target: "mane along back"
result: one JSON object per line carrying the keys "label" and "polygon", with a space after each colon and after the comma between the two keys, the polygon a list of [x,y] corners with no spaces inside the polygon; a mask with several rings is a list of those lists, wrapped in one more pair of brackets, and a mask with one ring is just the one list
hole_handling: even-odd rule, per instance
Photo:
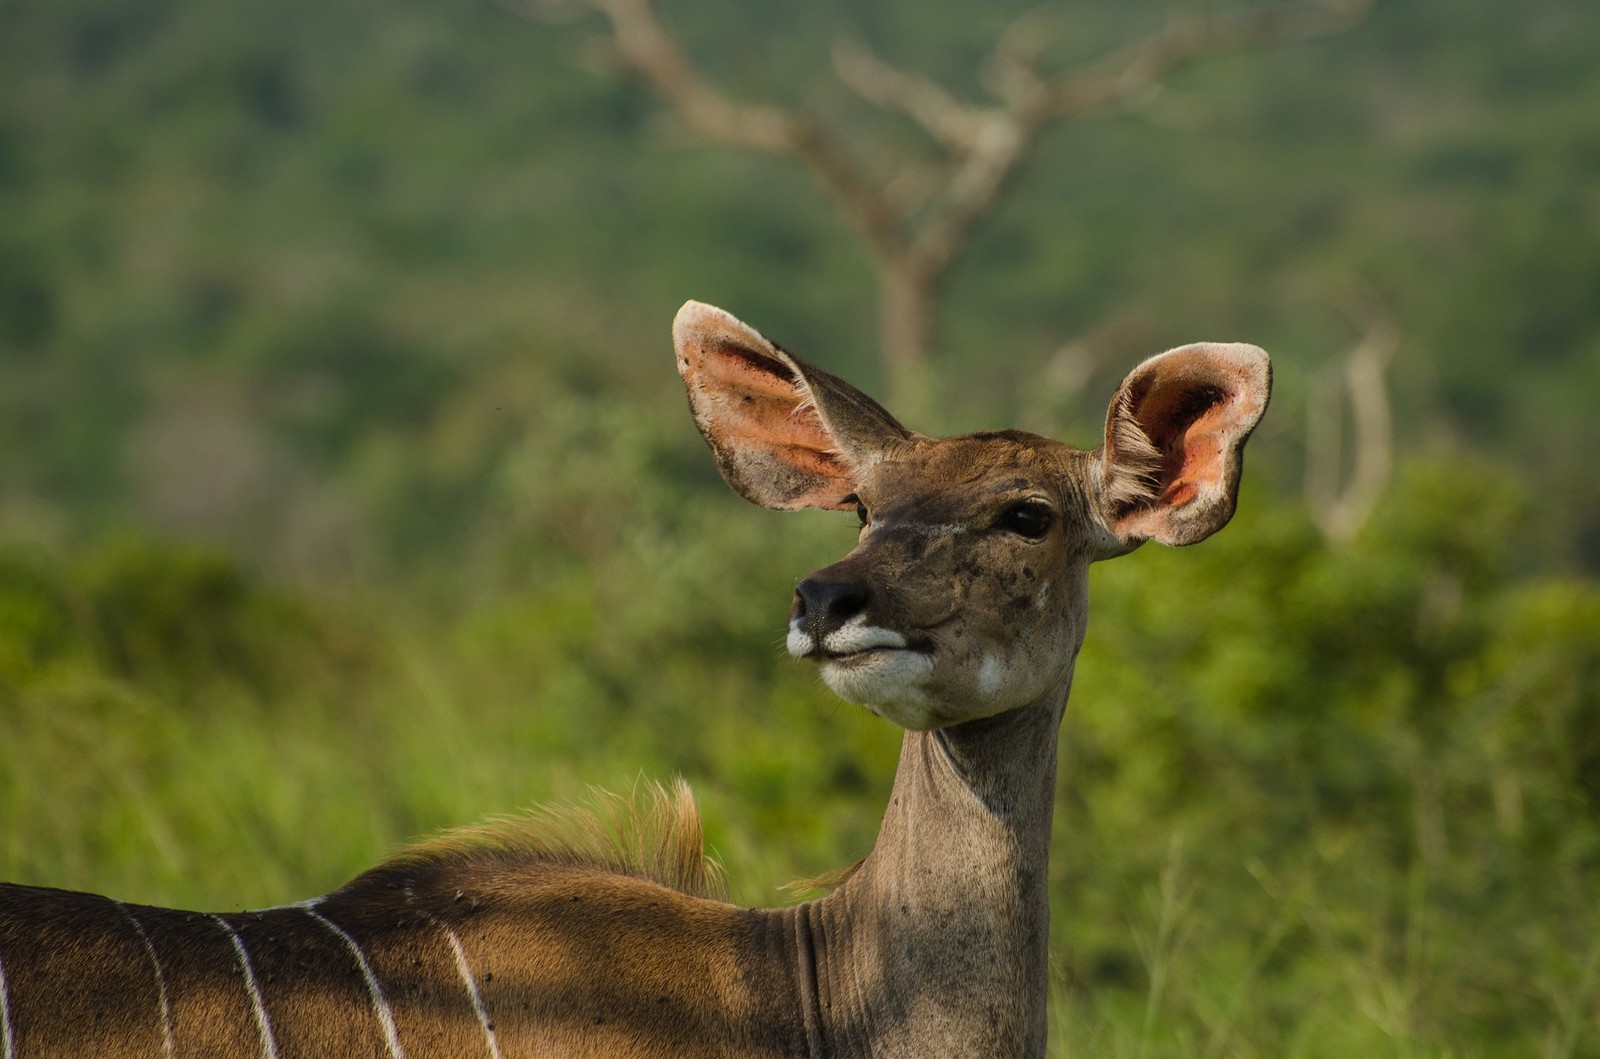
{"label": "mane along back", "polygon": [[721,866],[704,852],[703,828],[689,783],[677,776],[669,786],[644,780],[626,797],[592,787],[588,806],[536,807],[514,815],[494,818],[480,825],[453,829],[409,848],[349,884],[354,887],[369,877],[417,870],[483,867],[505,869],[531,865],[595,868],[656,883],[696,897],[726,900],[726,886]]}

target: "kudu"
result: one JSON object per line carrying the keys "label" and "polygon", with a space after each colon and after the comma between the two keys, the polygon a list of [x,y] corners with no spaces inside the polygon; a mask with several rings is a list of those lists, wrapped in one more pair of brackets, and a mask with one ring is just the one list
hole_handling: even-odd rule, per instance
{"label": "kudu", "polygon": [[789,907],[753,910],[684,891],[702,863],[697,819],[685,790],[659,803],[653,829],[670,867],[653,871],[617,851],[583,854],[541,835],[492,828],[416,848],[314,901],[251,913],[202,914],[124,904],[104,897],[19,886],[0,889],[0,1059],[52,1056],[161,1056],[816,1057],[1043,1056],[1046,1045],[1047,867],[1059,727],[1085,625],[1089,563],[1128,552],[1147,539],[1186,545],[1217,531],[1233,513],[1243,445],[1269,400],[1269,361],[1252,345],[1197,344],[1170,351],[1138,365],[1112,399],[1103,446],[1086,452],[1016,430],[935,439],[909,430],[844,381],[788,355],[722,310],[689,302],[674,321],[677,360],[695,420],[732,488],[763,507],[854,510],[861,520],[859,543],[846,557],[799,582],[788,623],[788,651],[816,662],[831,689],[906,729],[891,795],[874,849],[825,897]]}

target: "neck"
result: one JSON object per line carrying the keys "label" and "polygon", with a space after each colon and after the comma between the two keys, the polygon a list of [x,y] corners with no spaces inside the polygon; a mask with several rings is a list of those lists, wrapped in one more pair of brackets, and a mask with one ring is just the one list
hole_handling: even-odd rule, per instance
{"label": "neck", "polygon": [[1048,926],[1047,869],[1059,727],[1071,677],[1043,698],[1019,710],[931,732],[906,733],[894,785],[877,844],[858,870],[830,897],[798,909],[815,964],[818,1016],[815,1031],[839,1054],[933,1054],[993,1054],[1042,1057],[1045,1048]]}

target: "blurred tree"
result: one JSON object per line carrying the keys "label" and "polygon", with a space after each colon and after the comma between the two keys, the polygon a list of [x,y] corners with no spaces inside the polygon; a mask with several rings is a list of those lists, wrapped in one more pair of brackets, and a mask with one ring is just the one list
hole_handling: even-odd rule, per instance
{"label": "blurred tree", "polygon": [[690,127],[713,141],[800,160],[868,245],[878,283],[877,331],[892,404],[904,414],[916,415],[926,404],[937,295],[978,229],[996,210],[1018,170],[1035,154],[1041,140],[1060,120],[1125,112],[1149,100],[1164,79],[1202,58],[1229,50],[1277,45],[1342,31],[1364,17],[1373,0],[1317,0],[1309,4],[1280,4],[1221,15],[1188,13],[1175,7],[1162,31],[1064,72],[1046,72],[1039,63],[1053,36],[1039,11],[1013,22],[982,62],[982,79],[994,102],[970,103],[929,78],[901,70],[855,41],[840,41],[833,50],[838,79],[868,103],[909,119],[928,138],[927,146],[869,165],[843,125],[776,104],[740,102],[708,81],[655,15],[651,0],[527,0],[535,11],[576,1],[600,13],[610,24],[615,65],[640,76]]}
{"label": "blurred tree", "polygon": [[[1350,300],[1345,312],[1363,332],[1342,363],[1325,367],[1308,401],[1305,496],[1312,517],[1329,542],[1344,543],[1356,536],[1378,502],[1390,478],[1394,463],[1395,431],[1386,375],[1401,343],[1398,326],[1382,302],[1370,291]],[[1342,410],[1347,397],[1352,421],[1351,441],[1346,444]],[[1348,448],[1349,470],[1344,468]]]}
{"label": "blurred tree", "polygon": [[[639,85],[573,68],[574,32],[523,32],[501,6],[164,0],[131,11],[111,0],[16,0],[0,7],[0,535],[73,545],[128,528],[201,538],[285,573],[384,577],[452,563],[484,525],[483,487],[521,427],[513,407],[539,417],[573,390],[627,392],[677,407],[660,330],[690,293],[749,314],[801,352],[876,389],[883,380],[874,352],[872,257],[796,160],[746,150],[642,150],[658,131],[706,142]],[[1600,6],[1553,0],[1377,4],[1355,33],[1194,63],[1110,108],[1115,120],[1056,122],[973,226],[937,297],[939,381],[955,395],[914,424],[943,433],[1009,423],[1066,437],[1093,437],[1104,396],[1133,358],[1192,337],[1246,337],[1274,351],[1281,382],[1255,469],[1280,490],[1301,486],[1302,426],[1325,381],[1342,405],[1341,486],[1353,482],[1356,415],[1336,360],[1352,329],[1329,300],[1358,275],[1380,289],[1405,348],[1388,369],[1395,459],[1444,440],[1500,454],[1553,500],[1523,554],[1600,569],[1600,416],[1600,208],[1597,203]],[[702,0],[675,0],[661,14],[714,91],[737,102],[769,100],[834,132],[860,171],[926,223],[950,212],[940,190],[961,164],[900,112],[863,103],[825,61],[832,35],[850,33],[959,101],[988,101],[982,69],[1029,0],[987,5],[835,0],[734,10]],[[1166,0],[1065,8],[1068,29],[1039,64],[1064,72],[1160,29]],[[1225,12],[1268,0],[1208,0],[1192,10]],[[840,67],[884,65],[841,48]]]}

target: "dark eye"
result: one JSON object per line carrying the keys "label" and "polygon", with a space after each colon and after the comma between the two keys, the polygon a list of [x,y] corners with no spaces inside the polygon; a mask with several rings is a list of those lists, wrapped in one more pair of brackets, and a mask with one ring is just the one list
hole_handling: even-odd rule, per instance
{"label": "dark eye", "polygon": [[1000,516],[996,525],[1028,539],[1041,539],[1047,534],[1053,522],[1053,511],[1045,502],[1038,500],[1026,500],[1010,506]]}
{"label": "dark eye", "polygon": [[841,499],[843,504],[855,503],[856,511],[860,526],[865,527],[868,523],[870,519],[870,514],[865,504],[855,494],[851,494]]}

